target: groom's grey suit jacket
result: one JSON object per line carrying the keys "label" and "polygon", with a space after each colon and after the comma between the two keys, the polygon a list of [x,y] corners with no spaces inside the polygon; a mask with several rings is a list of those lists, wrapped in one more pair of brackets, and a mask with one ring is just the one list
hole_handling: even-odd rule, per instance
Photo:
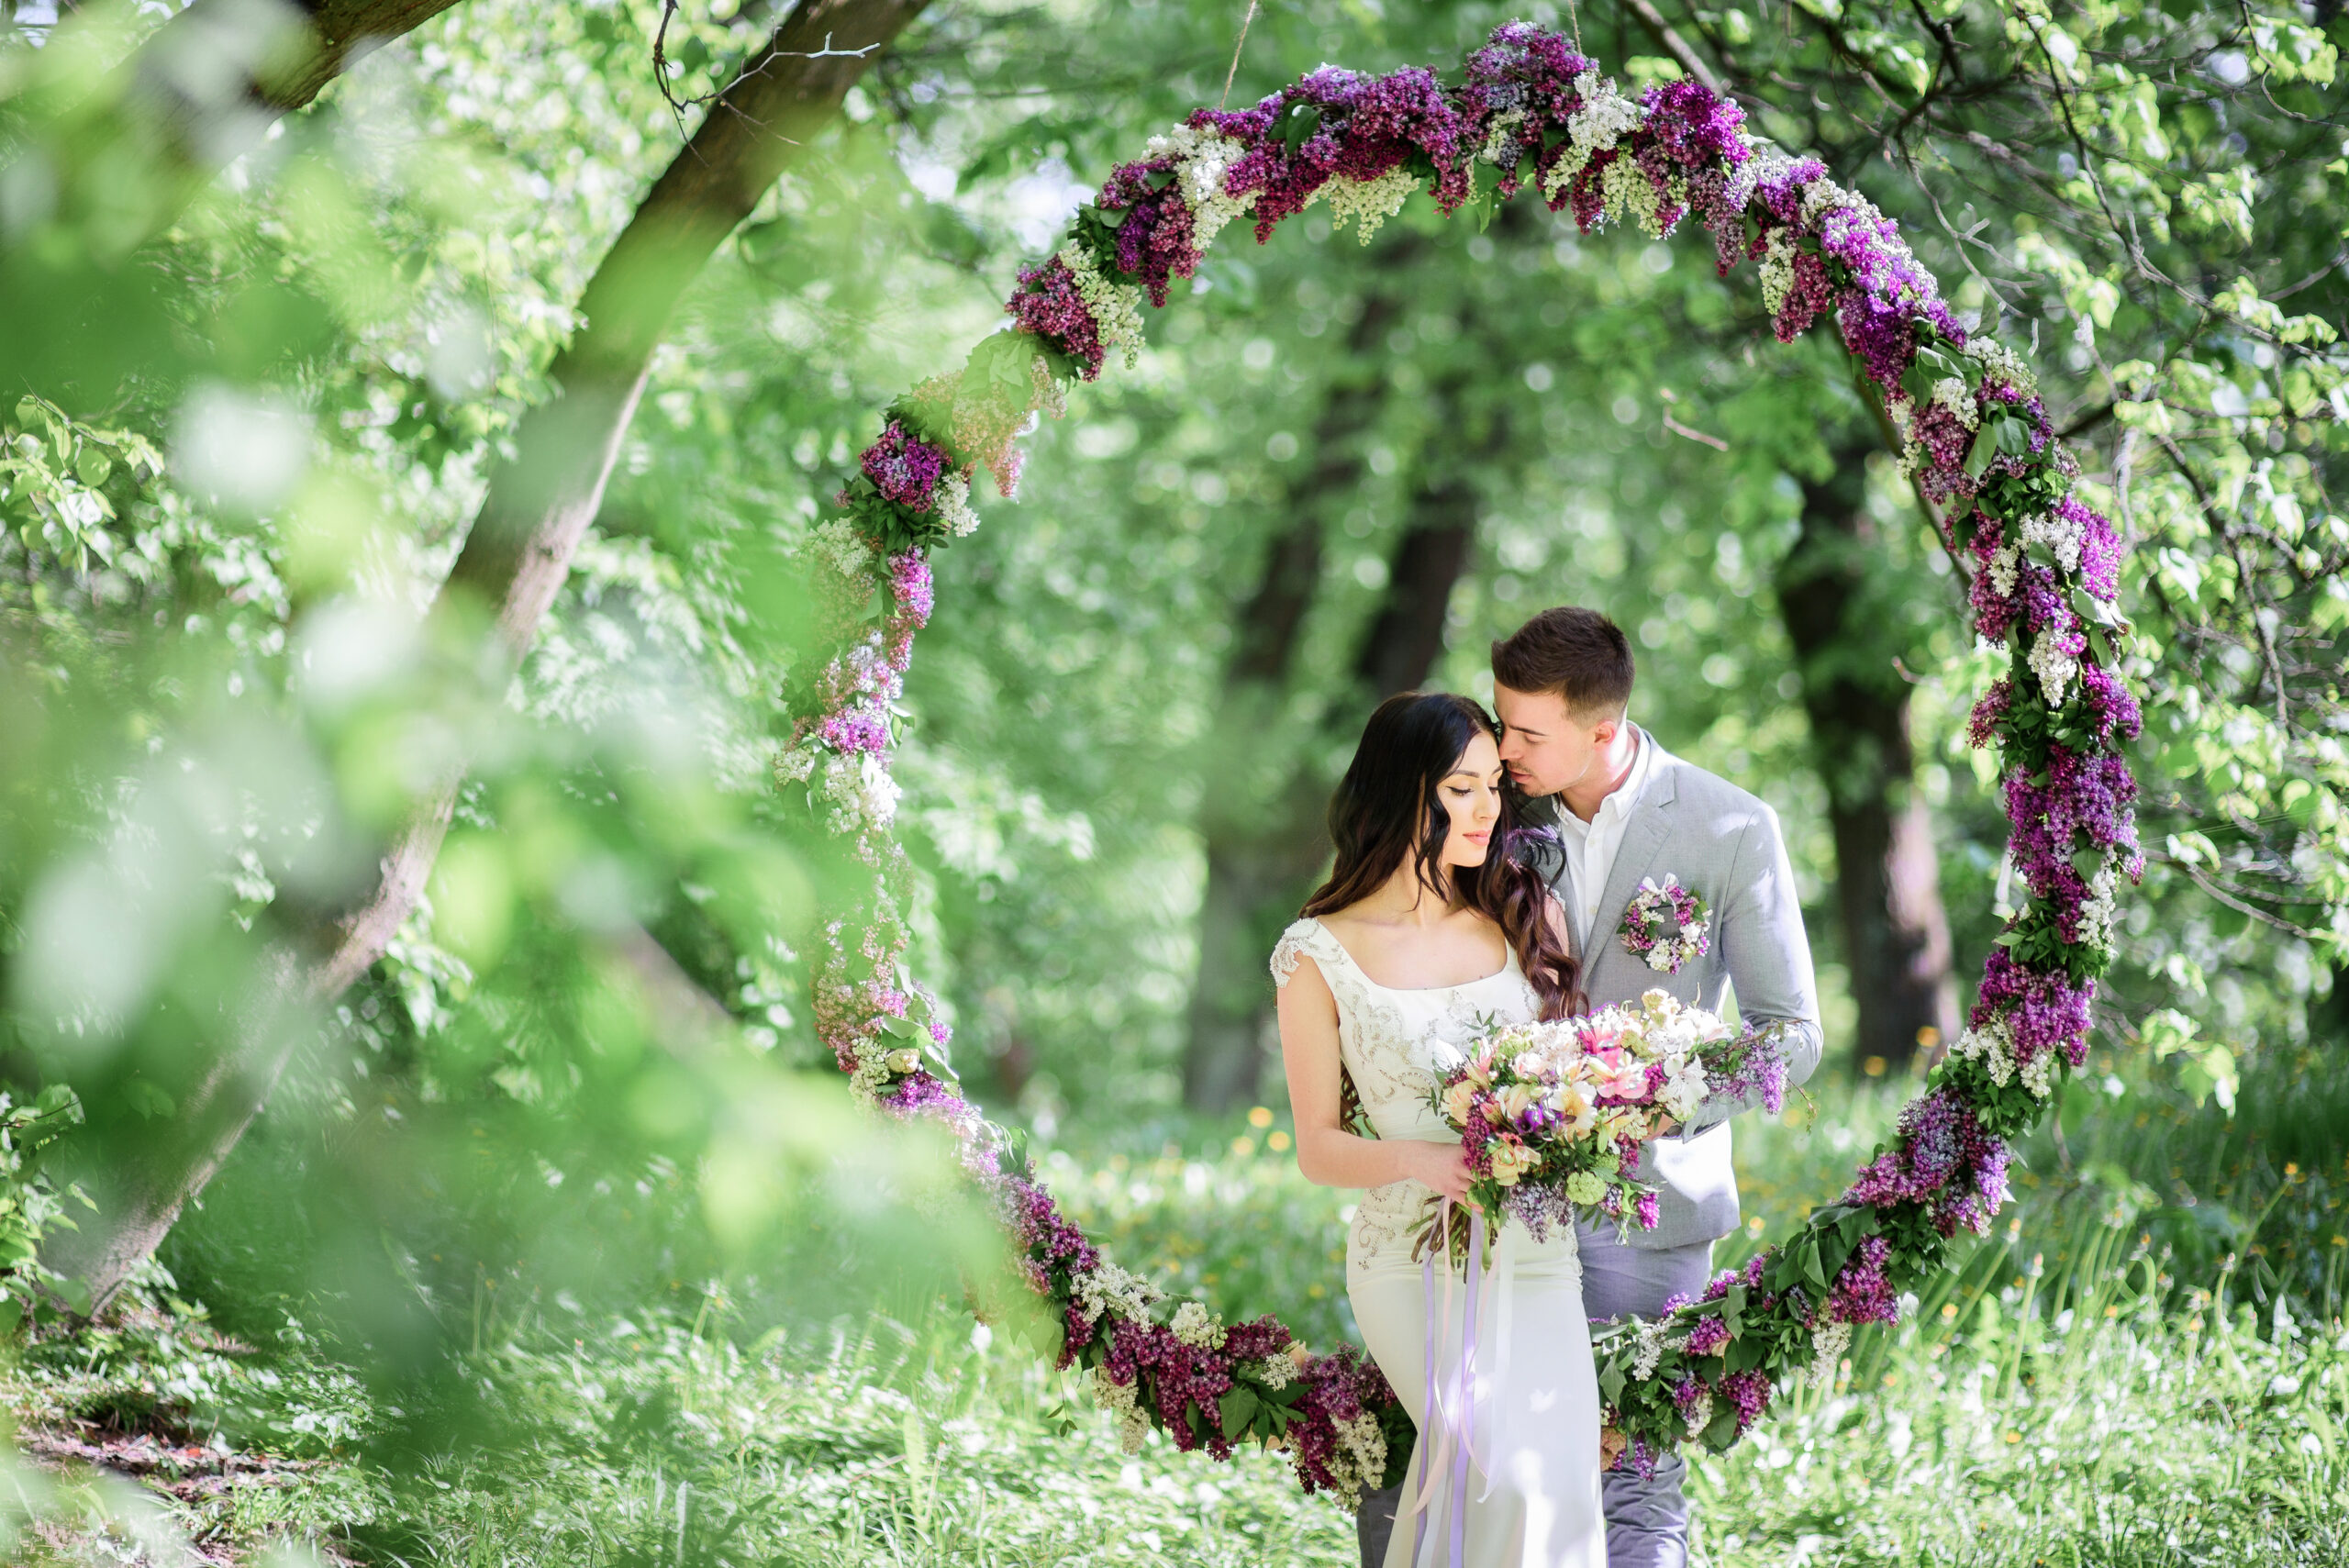
{"label": "groom's grey suit jacket", "polygon": [[[1720,1011],[1733,984],[1738,1013],[1748,1025],[1767,1021],[1784,1023],[1789,1086],[1804,1083],[1818,1064],[1823,1044],[1814,973],[1790,865],[1774,811],[1754,795],[1655,747],[1644,791],[1632,806],[1590,929],[1574,931],[1574,949],[1583,964],[1582,983],[1592,1008],[1634,1002],[1648,989],[1661,987],[1687,1004]],[[1631,1229],[1627,1241],[1636,1249],[1664,1249],[1715,1240],[1734,1230],[1742,1218],[1732,1163],[1730,1118],[1756,1101],[1722,1094],[1706,1101],[1681,1133],[1658,1140],[1642,1175],[1660,1187],[1659,1223],[1653,1230]],[[1621,940],[1626,909],[1644,877],[1661,882],[1668,873],[1701,897],[1712,921],[1709,951],[1672,974],[1653,970]],[[1570,860],[1553,839],[1537,848],[1538,862],[1568,912],[1575,910]],[[1536,823],[1553,823],[1563,806],[1554,796],[1534,800],[1529,814]]]}

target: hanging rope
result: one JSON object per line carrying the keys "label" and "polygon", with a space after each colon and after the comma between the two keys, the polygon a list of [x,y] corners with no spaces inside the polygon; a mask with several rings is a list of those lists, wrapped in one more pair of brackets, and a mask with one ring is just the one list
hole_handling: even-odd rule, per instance
{"label": "hanging rope", "polygon": [[1236,41],[1222,95],[1219,101],[1219,112],[1226,108],[1249,28],[1257,10],[1257,0],[1251,0]]}

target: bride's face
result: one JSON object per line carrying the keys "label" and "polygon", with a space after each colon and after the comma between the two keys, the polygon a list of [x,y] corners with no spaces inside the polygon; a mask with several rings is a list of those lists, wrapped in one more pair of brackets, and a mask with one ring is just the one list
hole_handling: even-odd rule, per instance
{"label": "bride's face", "polygon": [[1505,774],[1494,738],[1479,732],[1437,786],[1437,800],[1448,817],[1448,829],[1441,851],[1440,864],[1448,867],[1472,867],[1484,863],[1501,809],[1501,789]]}

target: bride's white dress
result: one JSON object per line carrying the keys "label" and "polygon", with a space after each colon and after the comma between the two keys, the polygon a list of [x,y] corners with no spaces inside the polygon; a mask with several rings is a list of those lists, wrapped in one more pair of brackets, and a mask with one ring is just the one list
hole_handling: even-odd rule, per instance
{"label": "bride's white dress", "polygon": [[[1496,1254],[1478,1288],[1471,1393],[1459,1390],[1468,1289],[1465,1272],[1434,1268],[1431,1288],[1409,1239],[1432,1190],[1411,1180],[1370,1190],[1357,1206],[1347,1240],[1348,1297],[1365,1342],[1420,1432],[1385,1562],[1386,1568],[1442,1568],[1451,1562],[1455,1499],[1464,1496],[1461,1562],[1473,1568],[1606,1568],[1599,1458],[1600,1404],[1582,1295],[1580,1264],[1573,1230],[1562,1228],[1540,1244],[1513,1218],[1488,1245]],[[1313,959],[1336,1000],[1342,1060],[1368,1118],[1382,1140],[1457,1140],[1429,1102],[1438,1062],[1457,1062],[1457,1047],[1488,1023],[1534,1018],[1539,1004],[1512,951],[1501,972],[1464,985],[1398,991],[1371,982],[1326,927],[1308,917],[1286,929],[1271,959],[1275,983],[1285,986],[1302,955]],[[1460,1485],[1445,1433],[1466,1432],[1466,1485]],[[1429,1407],[1430,1295],[1434,1298],[1436,1414]],[[1439,1464],[1432,1486],[1421,1471],[1431,1458]]]}

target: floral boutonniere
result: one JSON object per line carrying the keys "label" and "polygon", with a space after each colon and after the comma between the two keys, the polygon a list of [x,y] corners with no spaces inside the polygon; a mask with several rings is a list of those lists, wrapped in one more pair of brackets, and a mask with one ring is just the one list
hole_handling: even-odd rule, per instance
{"label": "floral boutonniere", "polygon": [[1660,884],[1653,878],[1643,879],[1637,894],[1628,905],[1622,927],[1624,945],[1654,971],[1675,973],[1689,961],[1709,951],[1709,917],[1704,902],[1693,890],[1684,887],[1668,873]]}

